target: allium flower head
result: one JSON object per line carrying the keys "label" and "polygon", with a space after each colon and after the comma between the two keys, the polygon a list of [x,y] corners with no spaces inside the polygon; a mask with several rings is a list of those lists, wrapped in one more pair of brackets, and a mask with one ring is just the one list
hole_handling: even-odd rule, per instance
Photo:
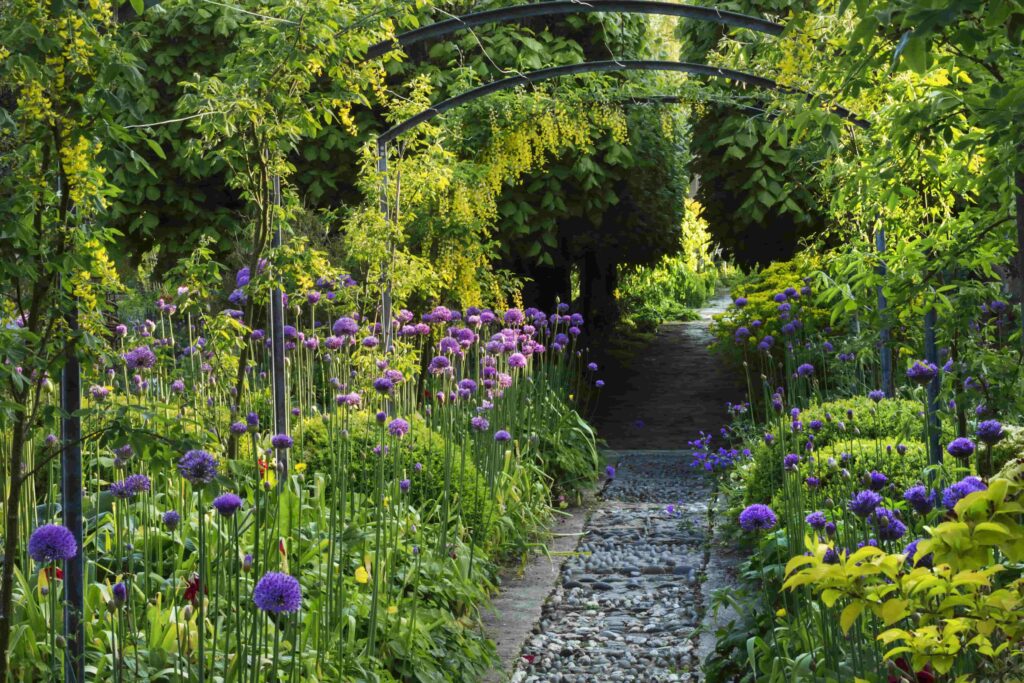
{"label": "allium flower head", "polygon": [[237,436],[246,434],[248,430],[248,425],[244,422],[240,421],[232,422],[229,428],[230,433]]}
{"label": "allium flower head", "polygon": [[229,517],[235,514],[242,504],[241,498],[237,495],[230,492],[222,494],[214,499],[213,506],[221,516]]}
{"label": "allium flower head", "polygon": [[988,445],[992,445],[1002,440],[1006,435],[1002,425],[998,420],[986,420],[979,423],[976,431],[978,440]]}
{"label": "allium flower head", "polygon": [[739,523],[742,529],[747,532],[764,532],[769,531],[777,525],[777,518],[773,510],[766,505],[760,504],[753,504],[744,509],[739,516]]}
{"label": "allium flower head", "polygon": [[206,451],[197,449],[186,452],[178,462],[179,473],[194,486],[203,486],[211,482],[217,476],[218,464],[216,458]]}
{"label": "allium flower head", "polygon": [[824,512],[816,511],[806,515],[805,522],[815,530],[820,530],[824,529],[827,522]]}
{"label": "allium flower head", "polygon": [[152,368],[156,364],[157,360],[156,356],[149,346],[144,345],[135,348],[122,355],[124,361],[128,370],[134,371],[135,370]]}
{"label": "allium flower head", "polygon": [[813,375],[815,370],[813,365],[809,363],[799,365],[796,372],[798,376],[803,377],[809,377]]}
{"label": "allium flower head", "polygon": [[448,372],[451,367],[451,362],[446,356],[435,356],[430,362],[428,366],[428,370],[431,374],[438,375]]}
{"label": "allium flower head", "polygon": [[742,308],[747,305],[748,302],[747,298],[740,296],[735,299],[733,303],[738,308]]}
{"label": "allium flower head", "polygon": [[975,452],[975,443],[966,437],[958,437],[949,443],[946,448],[947,452],[956,458],[965,459],[969,458]]}
{"label": "allium flower head", "polygon": [[936,503],[937,494],[934,489],[929,489],[922,485],[917,485],[907,489],[904,493],[904,499],[913,510],[921,515],[926,515],[933,509]]}
{"label": "allium flower head", "polygon": [[942,503],[944,507],[952,510],[961,499],[972,493],[986,490],[987,486],[982,480],[975,476],[967,476],[960,481],[943,490],[942,495]]}
{"label": "allium flower head", "polygon": [[277,613],[297,612],[301,606],[302,598],[301,587],[297,579],[287,574],[276,572],[269,572],[260,579],[254,590],[253,597],[254,602],[258,608],[266,612]]}
{"label": "allium flower head", "polygon": [[401,418],[394,418],[388,425],[388,430],[391,435],[400,438],[406,435],[410,431],[410,426],[408,422]]}
{"label": "allium flower head", "polygon": [[865,478],[866,482],[865,482],[872,491],[880,491],[885,487],[888,482],[888,477],[883,473],[876,471],[871,471]]}
{"label": "allium flower head", "polygon": [[608,479],[614,479],[616,475],[616,470],[613,465],[609,465],[605,467],[605,472]]}
{"label": "allium flower head", "polygon": [[938,369],[936,365],[926,360],[918,360],[907,371],[906,376],[913,382],[920,385],[928,384],[938,373]]}
{"label": "allium flower head", "polygon": [[394,384],[393,384],[392,380],[386,377],[381,377],[373,380],[373,386],[376,391],[381,394],[389,394],[393,389]]}
{"label": "allium flower head", "polygon": [[476,416],[470,419],[470,423],[472,428],[477,431],[486,431],[489,427],[489,421],[485,417],[481,416]]}
{"label": "allium flower head", "polygon": [[497,430],[494,435],[494,440],[498,442],[507,442],[511,440],[511,434],[506,430]]}
{"label": "allium flower head", "polygon": [[293,439],[288,434],[275,434],[271,439],[271,443],[274,448],[280,450],[288,449],[292,447],[294,443]]}
{"label": "allium flower head", "polygon": [[885,395],[884,391],[875,389],[868,393],[868,398],[877,403],[885,399]]}
{"label": "allium flower head", "polygon": [[171,531],[175,530],[180,522],[180,514],[174,510],[170,510],[162,514],[162,521],[166,528]]}
{"label": "allium flower head", "polygon": [[881,540],[894,541],[900,538],[906,533],[907,529],[906,525],[900,520],[896,512],[883,507],[877,507],[873,513],[872,520],[878,536]]}
{"label": "allium flower head", "polygon": [[127,585],[123,582],[117,582],[112,587],[112,593],[114,604],[117,606],[122,606],[127,602],[128,594]]}
{"label": "allium flower head", "polygon": [[882,497],[877,492],[870,490],[862,490],[854,495],[851,499],[849,505],[850,511],[860,517],[865,518],[869,516],[882,502]]}
{"label": "allium flower head", "polygon": [[28,544],[28,552],[30,557],[36,561],[44,564],[54,562],[69,560],[75,557],[78,551],[77,544],[71,531],[64,526],[53,524],[48,524],[39,527],[31,534]]}
{"label": "allium flower head", "polygon": [[799,455],[795,454],[787,454],[783,459],[783,464],[785,469],[789,471],[795,471],[801,459]]}
{"label": "allium flower head", "polygon": [[411,486],[411,480],[407,479],[402,479],[399,483],[400,490],[403,492],[408,492]]}
{"label": "allium flower head", "polygon": [[115,482],[111,484],[109,489],[111,494],[116,498],[123,499],[131,499],[144,492],[148,492],[151,486],[149,477],[142,474],[134,474],[119,482]]}
{"label": "allium flower head", "polygon": [[527,360],[525,356],[521,353],[512,353],[508,358],[508,365],[513,368],[524,368],[527,364]]}

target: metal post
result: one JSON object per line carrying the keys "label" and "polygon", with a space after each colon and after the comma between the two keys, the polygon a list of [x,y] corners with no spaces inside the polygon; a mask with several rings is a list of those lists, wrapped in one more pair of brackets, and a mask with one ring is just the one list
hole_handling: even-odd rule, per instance
{"label": "metal post", "polygon": [[[941,379],[938,372],[927,387],[928,452],[930,464],[937,465],[942,462],[942,452],[940,444],[940,424],[938,416],[938,397]],[[925,314],[924,323],[924,339],[926,360],[938,366],[938,353],[936,344],[935,329],[937,322],[937,313],[935,308],[931,306]]]}
{"label": "metal post", "polygon": [[[286,401],[287,392],[286,379],[284,339],[284,319],[283,292],[275,273],[275,286],[271,292],[271,308],[270,315],[272,346],[272,383],[273,389],[275,434],[288,434],[288,413]],[[288,449],[277,449],[276,455],[279,471],[278,486],[283,487],[288,470]],[[280,222],[275,211],[272,218],[275,222],[272,246],[276,249],[282,245],[282,232]],[[281,203],[280,177],[274,175],[271,202],[274,207],[279,207]]]}
{"label": "metal post", "polygon": [[[392,241],[388,234],[388,254],[381,263],[382,307],[381,317],[384,354],[389,354],[392,346],[392,282],[389,272],[389,263]],[[389,226],[390,218],[388,201],[387,164],[387,142],[377,141],[377,171],[381,174],[380,181],[380,188],[379,207],[385,222],[386,231]]]}
{"label": "metal post", "polygon": [[[1016,196],[1017,259],[1018,296],[1021,313],[1021,348],[1024,355],[1024,172],[1019,170],[1015,172]],[[1024,153],[1024,145],[1018,150]]]}
{"label": "metal post", "polygon": [[[892,350],[890,346],[890,332],[886,316],[887,302],[881,281],[877,287],[877,304],[880,323],[880,356],[882,389],[889,398],[894,395],[894,389],[892,367]],[[886,250],[886,239],[885,230],[879,226],[875,233],[875,241],[876,251],[879,256],[879,264],[876,272],[880,277],[884,278],[887,272],[887,267],[883,258]]]}
{"label": "metal post", "polygon": [[62,476],[61,480],[63,524],[72,532],[79,549],[77,555],[65,563],[63,588],[64,593],[65,683],[80,683],[84,681],[84,573],[83,518],[83,484],[81,442],[82,433],[79,412],[81,408],[81,385],[80,366],[75,347],[75,336],[79,330],[77,302],[73,301],[66,317],[69,338],[66,342],[66,359],[61,374],[61,398]]}

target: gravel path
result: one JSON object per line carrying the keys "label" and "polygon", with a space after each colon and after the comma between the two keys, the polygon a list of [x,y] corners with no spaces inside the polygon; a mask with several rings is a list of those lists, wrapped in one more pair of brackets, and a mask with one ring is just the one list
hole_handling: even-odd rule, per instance
{"label": "gravel path", "polygon": [[[601,436],[617,449],[607,454],[617,465],[617,474],[601,494],[601,503],[591,512],[576,552],[563,563],[557,585],[543,606],[540,619],[526,641],[511,680],[516,683],[664,682],[701,680],[700,662],[707,649],[707,609],[709,587],[728,585],[731,560],[712,556],[713,532],[706,510],[712,491],[709,481],[689,467],[690,452],[680,449],[701,430],[718,429],[724,416],[724,401],[739,399],[731,375],[715,361],[707,350],[709,315],[722,309],[727,299],[717,298],[698,321],[663,327],[648,349],[627,366],[612,369],[615,377],[624,381],[613,400],[617,410],[598,421]],[[647,417],[642,428],[633,424],[633,415]]]}

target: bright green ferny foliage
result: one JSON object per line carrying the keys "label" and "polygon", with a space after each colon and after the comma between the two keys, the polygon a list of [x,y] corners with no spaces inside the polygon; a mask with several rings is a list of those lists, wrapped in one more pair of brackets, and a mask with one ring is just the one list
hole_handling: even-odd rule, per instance
{"label": "bright green ferny foliage", "polygon": [[849,554],[840,552],[835,563],[824,560],[829,545],[807,538],[810,553],[795,557],[787,563],[785,587],[791,590],[809,586],[828,608],[837,610],[843,632],[877,630],[877,640],[886,646],[885,659],[909,658],[914,671],[930,667],[940,674],[955,673],[957,681],[1014,681],[1024,660],[1020,642],[1024,621],[1024,581],[1016,568],[1024,558],[1024,530],[1021,526],[1023,480],[1020,460],[1013,462],[989,482],[988,489],[969,494],[956,504],[951,518],[926,529],[926,537],[917,544],[915,554],[891,554],[870,545]]}

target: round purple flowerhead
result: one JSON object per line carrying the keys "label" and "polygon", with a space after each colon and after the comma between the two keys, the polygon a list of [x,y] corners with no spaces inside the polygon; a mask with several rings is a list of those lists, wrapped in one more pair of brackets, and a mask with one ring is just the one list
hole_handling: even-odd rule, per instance
{"label": "round purple flowerhead", "polygon": [[521,353],[512,353],[508,358],[508,363],[510,367],[515,368],[524,368],[527,364],[527,360],[525,356]]}
{"label": "round purple flowerhead", "polygon": [[62,525],[48,524],[39,527],[31,534],[28,544],[28,552],[30,557],[36,561],[43,564],[73,559],[77,554],[78,548],[72,532]]}
{"label": "round purple flowerhead", "polygon": [[174,510],[170,510],[162,514],[162,521],[166,528],[171,531],[175,530],[180,522],[180,514]]}
{"label": "round purple flowerhead", "polygon": [[865,482],[872,491],[880,491],[885,487],[888,482],[888,479],[886,475],[877,471],[871,471],[865,478]]}
{"label": "round purple flowerhead", "polygon": [[975,452],[975,443],[968,438],[964,437],[958,437],[949,443],[946,448],[947,452],[954,457],[961,459],[967,459]]}
{"label": "round purple flowerhead", "polygon": [[823,530],[827,522],[824,512],[816,511],[806,515],[805,522],[815,530]]}
{"label": "round purple flowerhead", "polygon": [[865,518],[869,516],[882,503],[882,498],[877,492],[870,490],[862,490],[854,495],[851,499],[849,505],[850,511],[860,517]]}
{"label": "round purple flowerhead", "polygon": [[885,395],[884,391],[875,389],[868,393],[868,398],[877,403],[885,399]]}
{"label": "round purple flowerhead", "polygon": [[429,362],[428,369],[431,374],[438,375],[449,371],[451,364],[450,360],[444,356],[436,356]]}
{"label": "round purple flowerhead", "polygon": [[388,425],[388,430],[391,435],[398,438],[405,436],[410,431],[410,426],[408,422],[401,418],[394,418]]}
{"label": "round purple flowerhead", "polygon": [[928,384],[938,374],[938,369],[936,365],[926,360],[918,360],[907,371],[906,376],[913,382],[920,385]]}
{"label": "round purple flowerhead", "polygon": [[408,492],[411,486],[411,481],[408,479],[403,479],[399,482],[400,490],[403,492]]}
{"label": "round purple flowerhead", "polygon": [[246,416],[246,422],[249,426],[254,428],[259,426],[259,417],[257,413],[253,412],[249,412]]}
{"label": "round purple flowerhead", "polygon": [[795,454],[788,454],[783,458],[783,462],[784,468],[788,471],[795,471],[801,459],[799,455]]}
{"label": "round purple flowerhead", "polygon": [[288,449],[292,447],[294,443],[293,439],[288,434],[276,434],[271,439],[271,443],[274,448],[280,450]]}
{"label": "round purple flowerhead", "polygon": [[229,517],[235,514],[242,505],[242,500],[238,495],[229,492],[222,494],[214,499],[213,506],[221,516]]}
{"label": "round purple flowerhead", "polygon": [[936,501],[936,493],[934,489],[928,489],[923,485],[917,485],[907,489],[904,493],[904,499],[913,510],[921,515],[926,515],[934,508]]}
{"label": "round purple flowerhead", "polygon": [[302,594],[301,587],[297,579],[287,574],[276,572],[268,572],[259,581],[254,589],[253,598],[254,602],[258,608],[266,612],[277,613],[295,612],[299,610],[302,600]]}
{"label": "round purple flowerhead", "polygon": [[236,421],[230,424],[229,429],[230,433],[237,436],[245,434],[248,430],[248,425],[244,422],[240,421]]}
{"label": "round purple flowerhead", "polygon": [[744,509],[739,516],[739,523],[742,529],[747,532],[767,532],[774,528],[777,524],[777,517],[769,506],[761,504],[753,504]]}
{"label": "round purple flowerhead", "polygon": [[606,385],[605,384],[604,380],[599,379],[595,381],[595,387],[599,389],[604,387]]}
{"label": "round purple flowerhead", "polygon": [[472,428],[477,431],[486,431],[489,427],[489,421],[484,417],[480,416],[476,416],[470,419],[470,423]]}
{"label": "round purple flowerhead", "polygon": [[131,499],[144,492],[148,492],[151,487],[150,479],[146,475],[140,474],[129,475],[124,481],[112,483],[109,488],[110,492],[115,498],[124,499]]}
{"label": "round purple flowerhead", "polygon": [[608,465],[605,470],[608,479],[614,479],[616,474],[616,468],[612,465]]}
{"label": "round purple flowerhead", "polygon": [[882,507],[877,507],[873,514],[873,522],[877,532],[878,537],[883,540],[892,541],[898,540],[906,533],[907,529],[906,525],[900,520],[896,512]]}
{"label": "round purple flowerhead", "polygon": [[808,363],[804,363],[799,366],[796,371],[797,375],[801,377],[809,377],[813,375],[815,370],[813,365]]}
{"label": "round purple flowerhead", "polygon": [[508,431],[504,430],[497,430],[494,435],[494,440],[498,442],[507,442],[511,440],[511,435]]}
{"label": "round purple flowerhead", "polygon": [[738,308],[742,308],[747,305],[748,302],[747,298],[740,296],[735,299],[733,303]]}
{"label": "round purple flowerhead", "polygon": [[373,386],[376,391],[381,394],[388,394],[392,392],[394,384],[393,384],[392,380],[386,377],[381,377],[373,380]]}
{"label": "round purple flowerhead", "polygon": [[1002,425],[998,420],[986,420],[979,423],[976,431],[978,440],[988,445],[992,445],[1002,440],[1006,435]]}
{"label": "round purple flowerhead", "polygon": [[197,449],[186,452],[178,462],[179,473],[194,486],[203,486],[211,482],[217,476],[218,464],[216,458],[206,451]]}
{"label": "round purple flowerhead", "polygon": [[972,493],[986,490],[987,486],[982,480],[974,476],[968,476],[960,481],[943,490],[942,497],[942,503],[945,508],[949,509],[953,509],[958,502],[963,498]]}
{"label": "round purple flowerhead", "polygon": [[128,370],[148,369],[153,367],[157,361],[156,355],[152,351],[149,346],[140,346],[122,355]]}

